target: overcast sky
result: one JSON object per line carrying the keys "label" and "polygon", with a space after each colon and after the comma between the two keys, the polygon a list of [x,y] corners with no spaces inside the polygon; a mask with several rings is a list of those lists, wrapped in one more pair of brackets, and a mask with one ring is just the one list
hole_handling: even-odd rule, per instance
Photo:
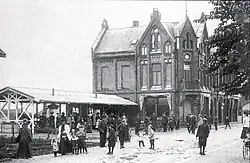
{"label": "overcast sky", "polygon": [[[91,47],[97,35],[101,29],[102,19],[107,18],[110,28],[127,27],[132,26],[133,20],[138,20],[141,25],[148,25],[153,8],[158,8],[162,16],[162,20],[166,22],[179,21],[185,17],[185,1],[160,1],[156,2],[146,1],[105,1],[55,0],[0,0],[0,48],[7,53],[7,59],[0,58],[0,85],[21,86],[62,89],[69,90],[78,90],[88,92],[92,92],[92,76]],[[209,13],[212,6],[207,2],[187,1],[188,17],[192,20],[200,17],[201,12]],[[208,30],[210,36],[217,24],[213,22],[208,22]]]}

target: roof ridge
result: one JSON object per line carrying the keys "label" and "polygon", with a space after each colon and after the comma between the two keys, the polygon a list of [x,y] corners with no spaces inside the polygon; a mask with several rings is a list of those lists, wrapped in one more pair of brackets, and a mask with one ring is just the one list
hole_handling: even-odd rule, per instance
{"label": "roof ridge", "polygon": [[106,31],[112,30],[114,30],[127,29],[129,28],[134,29],[143,27],[147,27],[147,25],[142,25],[144,26],[132,27],[124,27],[118,28],[120,27],[116,28],[110,28]]}

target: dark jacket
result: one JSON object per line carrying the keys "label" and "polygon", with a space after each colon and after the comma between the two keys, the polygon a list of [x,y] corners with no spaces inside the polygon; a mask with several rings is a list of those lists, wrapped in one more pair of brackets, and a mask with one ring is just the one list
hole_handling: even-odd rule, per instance
{"label": "dark jacket", "polygon": [[210,131],[209,126],[208,125],[203,123],[204,124],[202,124],[198,127],[198,131],[197,132],[196,137],[207,138],[208,138]]}

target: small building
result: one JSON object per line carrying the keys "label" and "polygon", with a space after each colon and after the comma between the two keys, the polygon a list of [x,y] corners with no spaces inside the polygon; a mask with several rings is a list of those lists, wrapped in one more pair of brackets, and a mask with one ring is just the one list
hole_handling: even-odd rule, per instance
{"label": "small building", "polygon": [[[142,115],[150,116],[154,113],[160,117],[164,111],[169,115],[173,114],[185,123],[187,113],[196,114],[206,114],[213,117],[218,116],[219,122],[223,122],[227,115],[231,121],[237,121],[239,102],[239,96],[225,96],[223,92],[215,92],[213,88],[217,85],[229,82],[235,77],[231,75],[208,75],[198,70],[209,56],[211,52],[204,41],[208,36],[206,21],[199,23],[193,23],[187,15],[182,21],[176,22],[166,22],[162,21],[162,16],[158,9],[153,9],[153,13],[150,15],[149,24],[144,26],[140,26],[138,21],[134,21],[131,27],[113,29],[109,27],[107,20],[103,20],[101,29],[91,49],[93,68],[93,93],[113,94],[135,102],[140,106]],[[204,12],[200,17],[204,17]]]}
{"label": "small building", "polygon": [[121,112],[125,112],[128,115],[136,115],[139,110],[136,103],[122,98],[115,95],[109,95],[99,94],[85,93],[74,91],[67,91],[51,89],[53,90],[48,89],[30,88],[14,87],[5,87],[0,90],[0,125],[3,123],[9,123],[13,122],[17,123],[21,123],[24,116],[29,119],[34,128],[35,115],[39,115],[39,107],[42,113],[47,113],[47,116],[49,116],[50,112],[59,113],[59,116],[62,112],[63,106],[65,109],[66,116],[68,116],[74,112],[78,112],[80,116],[88,116],[90,112],[93,114],[98,110],[101,115],[105,112],[112,112],[118,114]]}

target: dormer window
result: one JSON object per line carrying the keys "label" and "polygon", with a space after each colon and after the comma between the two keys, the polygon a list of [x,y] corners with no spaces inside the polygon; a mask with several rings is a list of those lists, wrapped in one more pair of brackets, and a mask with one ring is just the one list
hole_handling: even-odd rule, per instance
{"label": "dormer window", "polygon": [[172,52],[171,45],[171,44],[168,40],[165,44],[165,53],[168,54]]}
{"label": "dormer window", "polygon": [[145,56],[146,54],[147,56],[147,47],[144,43],[141,48],[141,55]]}
{"label": "dormer window", "polygon": [[158,51],[156,50],[160,49],[161,45],[161,37],[158,29],[157,28],[154,28],[153,32],[152,30],[152,41],[151,39],[152,43],[152,50]]}

